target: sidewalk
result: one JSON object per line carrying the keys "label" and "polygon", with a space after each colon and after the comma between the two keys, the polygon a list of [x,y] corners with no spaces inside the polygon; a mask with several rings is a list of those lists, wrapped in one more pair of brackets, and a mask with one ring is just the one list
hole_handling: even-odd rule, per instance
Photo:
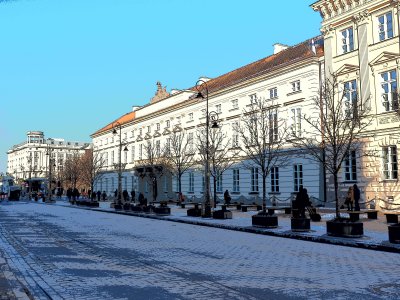
{"label": "sidewalk", "polygon": [[326,208],[318,208],[318,211],[321,215],[323,219],[319,222],[311,222],[311,232],[291,232],[290,215],[284,214],[284,211],[277,211],[278,219],[278,228],[272,229],[253,227],[251,221],[251,216],[257,213],[256,211],[242,212],[235,209],[230,209],[234,215],[232,219],[219,220],[215,219],[197,217],[188,217],[185,209],[178,207],[174,204],[169,205],[171,212],[171,216],[159,216],[152,214],[118,211],[110,208],[110,202],[100,202],[100,208],[91,208],[72,205],[64,200],[55,202],[47,205],[59,205],[79,209],[85,209],[118,214],[130,215],[140,217],[171,221],[196,225],[213,227],[258,234],[282,237],[309,241],[368,249],[391,252],[400,253],[400,244],[393,244],[388,242],[388,229],[384,215],[379,212],[377,220],[371,220],[364,216],[360,216],[360,220],[364,225],[364,236],[361,238],[344,238],[328,236],[326,233],[326,221],[332,219],[335,215],[334,210]]}

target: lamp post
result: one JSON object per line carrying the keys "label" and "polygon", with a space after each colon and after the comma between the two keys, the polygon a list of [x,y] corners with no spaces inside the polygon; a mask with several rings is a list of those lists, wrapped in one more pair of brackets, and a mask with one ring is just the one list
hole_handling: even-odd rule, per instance
{"label": "lamp post", "polygon": [[29,200],[31,200],[32,196],[32,190],[31,192],[32,188],[31,178],[32,166],[32,155],[30,152],[29,155],[27,157],[27,161],[29,165],[29,180],[28,184],[29,194]]}
{"label": "lamp post", "polygon": [[[216,129],[218,128],[218,115],[215,111],[209,112],[209,92],[207,84],[204,80],[198,80],[196,83],[197,96],[195,97],[198,99],[206,99],[206,157],[205,172],[204,176],[205,180],[204,191],[204,210],[202,213],[202,217],[211,217],[210,189],[210,175],[209,146],[209,135],[210,121],[213,123],[211,128]],[[204,97],[203,92],[206,92]]]}
{"label": "lamp post", "polygon": [[[50,146],[50,144],[47,145],[47,150],[46,154],[48,157],[48,166],[49,170],[48,179],[48,197],[49,201],[52,201],[52,192],[51,188],[52,174],[52,166],[56,167],[55,163],[55,159],[53,162],[53,159],[51,157],[51,153],[52,149]],[[49,139],[50,141],[53,139]]]}
{"label": "lamp post", "polygon": [[[123,147],[122,138],[122,131],[121,133],[122,127],[121,125],[118,121],[112,124],[113,131],[111,132],[115,135],[118,134],[116,127],[120,128],[119,129],[119,139],[118,158],[118,185],[117,200],[118,200],[117,204],[122,204],[121,195],[122,197],[122,160],[121,162],[122,156],[122,145]],[[123,150],[126,152],[127,151],[128,151],[127,147],[125,146]]]}

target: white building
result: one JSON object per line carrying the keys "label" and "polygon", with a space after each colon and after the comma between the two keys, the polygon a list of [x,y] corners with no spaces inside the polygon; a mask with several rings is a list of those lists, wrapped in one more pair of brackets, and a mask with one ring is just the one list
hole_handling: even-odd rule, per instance
{"label": "white building", "polygon": [[[314,99],[319,96],[319,89],[323,48],[319,45],[312,45],[312,40],[308,40],[291,47],[280,44],[275,45],[274,54],[215,78],[199,78],[207,83],[209,94],[209,110],[219,113],[219,123],[229,139],[241,144],[233,127],[241,121],[243,111],[253,98],[264,98],[272,101],[277,105],[279,118],[286,120],[288,125],[304,130],[306,125],[301,119],[301,115],[310,111]],[[122,189],[129,191],[133,190],[143,192],[146,198],[151,199],[152,183],[138,175],[136,167],[142,166],[144,145],[150,141],[154,141],[155,145],[165,145],[174,130],[184,130],[188,136],[196,137],[196,131],[199,127],[204,126],[206,102],[194,99],[197,90],[193,87],[181,90],[171,90],[170,94],[158,82],[158,89],[155,96],[147,105],[137,108],[92,134],[94,151],[101,154],[105,160],[104,175],[94,189],[113,194],[118,187],[117,169],[120,150],[126,146],[128,151],[121,151],[121,162],[125,166],[122,176]],[[269,197],[273,196],[279,201],[288,201],[301,184],[307,188],[310,195],[323,200],[323,190],[320,186],[321,166],[315,162],[297,156],[294,148],[292,154],[287,157],[285,166],[277,166],[272,177],[267,178],[267,191]],[[242,156],[217,182],[217,191],[220,198],[225,190],[229,190],[233,200],[243,196],[250,201],[258,201],[262,194],[259,170],[252,168],[245,168],[242,162],[247,158]],[[182,191],[186,198],[194,197],[201,198],[204,190],[203,166],[196,166],[182,176]],[[157,184],[158,200],[176,199],[176,179],[169,176],[163,176]],[[121,133],[122,148],[119,141],[119,129]],[[113,129],[117,129],[117,134],[113,134]],[[291,149],[289,143],[286,149]]]}
{"label": "white building", "polygon": [[13,176],[16,181],[21,180],[25,180],[29,178],[42,177],[46,177],[49,169],[49,153],[57,172],[62,170],[65,160],[66,159],[75,152],[84,153],[84,149],[89,148],[90,143],[66,141],[64,139],[56,138],[45,138],[43,131],[29,131],[25,142],[15,145],[7,151],[8,158],[7,167],[7,173]]}

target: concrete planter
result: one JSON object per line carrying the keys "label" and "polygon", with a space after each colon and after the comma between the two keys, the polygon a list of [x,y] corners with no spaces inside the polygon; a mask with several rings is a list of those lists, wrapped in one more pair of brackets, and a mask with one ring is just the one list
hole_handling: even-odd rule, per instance
{"label": "concrete planter", "polygon": [[187,210],[187,216],[194,217],[201,217],[202,213],[201,209],[199,208],[192,208]]}
{"label": "concrete planter", "polygon": [[400,244],[400,224],[393,224],[388,226],[389,242],[392,243]]}
{"label": "concrete planter", "polygon": [[274,228],[278,227],[278,217],[275,215],[271,215],[266,212],[261,212],[257,214],[252,216],[252,225],[258,227]]}
{"label": "concrete planter", "polygon": [[155,214],[160,215],[167,216],[165,215],[170,215],[171,213],[171,208],[166,206],[162,206],[158,207],[154,207],[153,211],[154,211]]}
{"label": "concrete planter", "polygon": [[115,210],[122,210],[123,207],[122,204],[115,204],[114,207]]}
{"label": "concrete planter", "polygon": [[327,234],[331,236],[346,237],[353,238],[362,237],[363,235],[363,223],[359,222],[354,222],[348,219],[335,219],[326,222],[327,226]]}
{"label": "concrete planter", "polygon": [[137,206],[132,204],[131,207],[131,211],[138,212],[142,212],[143,210],[141,206]]}
{"label": "concrete planter", "polygon": [[308,218],[291,218],[291,230],[295,232],[306,232],[310,231],[310,219]]}
{"label": "concrete planter", "polygon": [[123,206],[123,209],[126,211],[130,211],[131,209],[131,205],[129,203],[125,203]]}
{"label": "concrete planter", "polygon": [[213,218],[216,219],[232,219],[232,213],[231,211],[222,209],[223,210],[218,210],[213,212]]}

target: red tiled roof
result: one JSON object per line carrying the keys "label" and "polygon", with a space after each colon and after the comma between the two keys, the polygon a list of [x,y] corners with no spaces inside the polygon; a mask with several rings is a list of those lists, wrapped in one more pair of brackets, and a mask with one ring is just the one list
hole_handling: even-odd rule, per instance
{"label": "red tiled roof", "polygon": [[[316,54],[312,51],[310,46],[311,42],[311,38],[297,45],[290,47],[275,54],[259,60],[227,73],[213,79],[207,81],[207,85],[209,93],[214,92],[249,79],[274,70],[278,67],[282,67],[296,61],[312,57],[319,57],[323,56],[323,46],[316,45]],[[196,88],[194,87],[190,89]]]}
{"label": "red tiled roof", "polygon": [[118,122],[121,126],[124,124],[134,120],[135,116],[135,112],[134,111],[126,114],[115,120],[99,130],[92,134],[92,136],[106,131],[110,129]]}

